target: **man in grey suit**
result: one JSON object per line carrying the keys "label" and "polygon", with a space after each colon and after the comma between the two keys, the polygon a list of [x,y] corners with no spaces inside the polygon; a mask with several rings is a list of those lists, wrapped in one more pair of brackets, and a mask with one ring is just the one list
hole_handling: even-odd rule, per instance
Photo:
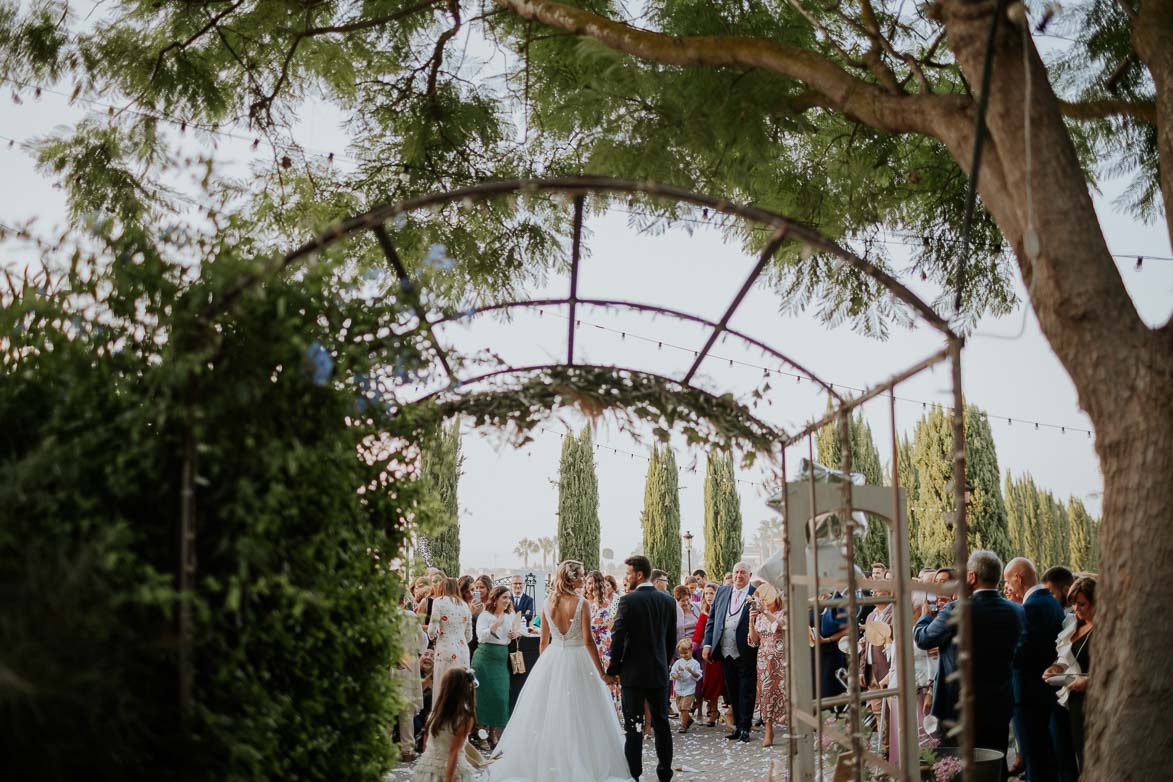
{"label": "man in grey suit", "polygon": [[703,660],[717,659],[721,662],[730,703],[736,728],[725,738],[748,742],[756,698],[756,671],[757,649],[749,645],[748,637],[751,597],[756,589],[748,583],[752,572],[746,562],[738,562],[733,569],[733,583],[721,586],[717,591],[705,629],[702,653]]}

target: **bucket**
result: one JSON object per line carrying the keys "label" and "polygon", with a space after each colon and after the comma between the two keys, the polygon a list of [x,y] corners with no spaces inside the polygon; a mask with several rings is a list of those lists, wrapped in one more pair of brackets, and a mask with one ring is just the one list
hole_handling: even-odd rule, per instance
{"label": "bucket", "polygon": [[[1000,782],[1002,769],[1004,761],[1004,753],[994,750],[982,748],[974,748],[974,773],[973,782]],[[938,747],[935,751],[938,758],[949,756],[961,759],[961,752],[959,748],[951,747]],[[922,766],[922,780],[935,781],[932,774],[931,766]],[[960,773],[953,778],[958,782],[962,781],[962,777]]]}

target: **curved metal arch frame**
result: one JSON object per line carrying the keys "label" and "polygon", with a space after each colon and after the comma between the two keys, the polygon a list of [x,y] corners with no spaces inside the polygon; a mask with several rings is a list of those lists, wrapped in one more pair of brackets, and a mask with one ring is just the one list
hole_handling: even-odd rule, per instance
{"label": "curved metal arch frame", "polygon": [[[954,411],[964,410],[961,380],[961,352],[965,340],[932,308],[891,275],[814,230],[784,215],[652,182],[639,183],[604,177],[585,176],[535,180],[514,180],[486,183],[376,207],[341,223],[255,273],[247,275],[204,308],[203,319],[211,319],[267,273],[283,270],[354,234],[371,230],[394,270],[451,383],[448,387],[404,405],[416,404],[469,383],[521,372],[573,366],[577,304],[626,307],[641,311],[658,312],[705,325],[713,329],[683,380],[629,368],[589,364],[580,366],[642,375],[712,396],[712,392],[691,385],[691,379],[717,339],[725,332],[760,348],[802,372],[835,399],[835,409],[798,432],[779,438],[778,460],[785,476],[787,449],[806,441],[809,458],[814,459],[813,437],[818,428],[839,421],[843,471],[851,472],[851,448],[847,424],[853,409],[887,392],[892,418],[893,464],[898,463],[894,402],[896,385],[945,360],[950,363]],[[548,305],[569,305],[567,362],[502,369],[463,381],[456,378],[421,301],[415,281],[409,276],[385,227],[386,220],[411,211],[504,196],[522,196],[541,193],[557,193],[573,195],[573,232],[570,297],[555,300],[509,302],[480,308],[477,312]],[[851,398],[840,397],[825,381],[776,350],[728,327],[730,319],[784,240],[794,239],[832,256],[880,284],[945,339],[946,347],[905,370]],[[674,200],[774,229],[756,265],[719,322],[635,302],[579,299],[577,291],[585,197],[591,194],[610,195],[627,194]],[[814,716],[808,715],[820,740],[826,729],[851,746],[855,779],[862,782],[863,761],[900,772],[904,782],[913,780],[911,767],[893,768],[861,744],[859,713],[862,701],[858,684],[860,656],[856,643],[859,637],[853,539],[848,534],[846,548],[848,572],[845,582],[851,646],[848,702],[853,708],[850,736],[825,727],[820,717],[823,708],[816,694]],[[959,659],[961,667],[960,722],[954,730],[960,733],[966,779],[972,779],[974,736],[974,698],[972,686],[972,628],[968,586],[962,579],[960,592]],[[964,572],[968,556],[967,517],[964,496],[966,458],[964,448],[953,449],[954,549],[957,572]],[[800,759],[798,776],[794,775],[795,722],[790,722],[786,729],[790,743],[791,778],[813,780],[813,766]],[[850,520],[853,508],[851,482],[841,486],[843,515]],[[964,415],[953,415],[953,442],[964,443]],[[193,450],[185,458],[185,488],[194,472]],[[186,576],[194,567],[181,552],[181,572]],[[195,534],[186,520],[180,525],[184,541]],[[772,432],[778,430],[749,413],[748,419]],[[908,589],[907,574],[899,574],[898,594]],[[195,492],[193,483],[183,501],[188,510]],[[181,620],[180,636],[191,642]],[[898,467],[894,475],[895,492],[899,492]],[[816,596],[812,604],[817,613],[821,603]],[[815,593],[819,592],[816,555]],[[185,666],[181,658],[181,692]],[[806,653],[791,647],[789,654]],[[784,546],[789,537],[784,524]]]}
{"label": "curved metal arch frame", "polygon": [[[586,306],[622,308],[668,316],[718,329],[720,323],[681,310],[643,303],[623,300],[588,298],[575,299],[578,304]],[[844,401],[843,397],[810,370],[784,353],[757,339],[738,330],[726,327],[721,331],[755,347],[804,375],[808,379],[818,385],[838,402]],[[505,302],[478,307],[455,315],[438,318],[432,322],[433,326],[470,319],[480,314],[513,309],[525,309],[552,306],[568,306],[572,301],[568,298],[548,298],[544,299]]]}
{"label": "curved metal arch frame", "polygon": [[[558,363],[546,363],[500,368],[461,380],[459,386],[441,388],[402,405],[418,404],[438,398],[445,394],[459,394],[461,388],[498,377],[541,372],[559,368],[599,370],[608,371],[619,377],[625,374],[653,379],[661,383],[691,390],[715,401],[718,397],[711,392],[665,375],[632,367],[587,363],[570,366]],[[744,416],[765,432],[777,433],[779,440],[785,440],[788,436],[784,429],[767,423],[751,413],[747,411]]]}

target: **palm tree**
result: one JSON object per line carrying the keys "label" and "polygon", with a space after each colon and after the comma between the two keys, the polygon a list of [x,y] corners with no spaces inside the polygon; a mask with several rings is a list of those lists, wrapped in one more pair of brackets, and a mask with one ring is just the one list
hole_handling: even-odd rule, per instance
{"label": "palm tree", "polygon": [[513,551],[513,553],[523,559],[523,567],[528,569],[528,558],[531,553],[535,553],[539,550],[539,546],[538,542],[527,537],[522,537]]}
{"label": "palm tree", "polygon": [[542,537],[536,541],[540,548],[542,555],[543,569],[547,568],[548,559],[554,555],[556,547],[556,543],[553,537]]}

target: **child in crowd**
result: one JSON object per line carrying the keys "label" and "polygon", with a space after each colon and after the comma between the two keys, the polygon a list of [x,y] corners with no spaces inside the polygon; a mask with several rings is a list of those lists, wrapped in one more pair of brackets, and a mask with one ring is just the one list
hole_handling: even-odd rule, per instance
{"label": "child in crowd", "polygon": [[691,714],[697,683],[701,679],[702,671],[700,664],[693,658],[691,637],[679,640],[676,649],[678,658],[671,668],[670,677],[674,686],[677,708],[680,715],[681,724],[680,733],[687,733],[693,721]]}
{"label": "child in crowd", "polygon": [[413,770],[412,782],[472,782],[477,773],[466,755],[465,747],[468,737],[476,724],[476,705],[475,690],[477,683],[472,670],[464,667],[455,667],[447,671],[439,691],[439,698],[433,705],[430,718],[425,729],[425,748]]}

